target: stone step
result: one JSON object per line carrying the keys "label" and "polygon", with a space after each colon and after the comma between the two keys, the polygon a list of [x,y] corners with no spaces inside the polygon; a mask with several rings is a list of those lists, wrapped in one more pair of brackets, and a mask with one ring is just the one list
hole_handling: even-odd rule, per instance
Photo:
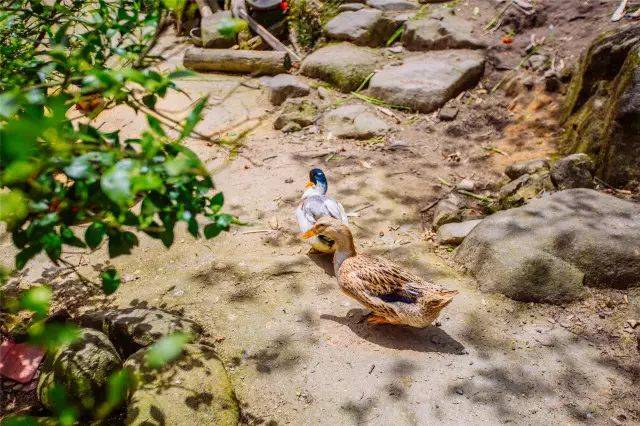
{"label": "stone step", "polygon": [[444,105],[449,99],[453,98],[463,91],[472,88],[478,83],[484,72],[484,54],[476,50],[461,49],[456,50],[433,51],[406,57],[401,65],[390,65],[377,72],[372,78],[369,85],[369,94],[392,105],[402,106],[425,113],[430,113]]}

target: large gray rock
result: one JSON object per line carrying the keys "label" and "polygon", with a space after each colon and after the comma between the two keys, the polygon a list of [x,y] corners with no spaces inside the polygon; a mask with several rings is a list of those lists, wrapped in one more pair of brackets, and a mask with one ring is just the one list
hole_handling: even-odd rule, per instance
{"label": "large gray rock", "polygon": [[150,345],[160,338],[178,332],[196,335],[202,332],[201,326],[193,322],[157,308],[127,308],[104,311],[97,311],[84,314],[78,321],[84,326],[97,329],[107,334],[121,355],[127,356],[140,349]]}
{"label": "large gray rock", "polygon": [[349,43],[337,43],[320,48],[305,58],[301,67],[301,73],[306,76],[319,79],[328,82],[344,92],[349,92],[358,88],[362,83],[382,62],[383,58],[380,52],[370,48],[357,46]]}
{"label": "large gray rock", "polygon": [[557,161],[551,169],[551,179],[556,187],[561,190],[575,188],[594,188],[593,174],[595,170],[595,164],[587,154],[581,153],[576,153],[568,156]]}
{"label": "large gray rock", "polygon": [[405,0],[367,0],[367,5],[374,8],[384,11],[391,11],[395,12],[416,10],[419,8],[419,4],[411,1]]}
{"label": "large gray rock", "polygon": [[548,172],[550,168],[548,159],[544,158],[536,159],[518,162],[510,165],[505,169],[505,173],[509,178],[513,180],[518,178],[525,174],[530,174],[530,175],[541,172]]}
{"label": "large gray rock", "polygon": [[369,108],[363,105],[357,104],[341,106],[324,114],[323,123],[325,133],[342,138],[365,139],[384,134],[390,129],[386,122],[380,118]]}
{"label": "large gray rock", "polygon": [[393,33],[400,25],[385,17],[380,10],[367,8],[363,10],[342,12],[327,23],[325,27],[325,32],[330,39],[341,41],[348,41],[357,45],[376,47],[384,44]]}
{"label": "large gray rock", "polygon": [[232,11],[219,11],[204,17],[201,21],[201,32],[202,46],[206,48],[228,48],[232,46],[236,43],[235,37],[223,37],[219,31],[219,27],[222,22],[233,18],[231,12]]}
{"label": "large gray rock", "polygon": [[470,220],[462,222],[455,222],[442,225],[437,232],[437,239],[440,244],[459,245],[464,239],[483,219],[478,219],[476,220]]}
{"label": "large gray rock", "polygon": [[263,77],[261,80],[264,85],[268,88],[268,94],[270,102],[274,105],[281,105],[287,98],[291,98],[307,96],[310,92],[310,88],[307,83],[295,76],[288,74],[279,74],[272,77]]}
{"label": "large gray rock", "polygon": [[369,90],[371,95],[393,105],[401,105],[425,113],[430,113],[444,105],[447,101],[462,92],[475,86],[482,76],[484,71],[484,56],[476,50],[448,50],[446,51],[433,51],[406,58],[403,64],[398,66],[388,66],[375,74],[370,81]]}
{"label": "large gray rock", "polygon": [[403,43],[406,49],[420,51],[451,49],[474,49],[485,48],[486,44],[477,38],[473,33],[473,25],[468,21],[450,13],[437,13],[422,19],[414,20],[410,20],[406,22],[402,38]]}
{"label": "large gray rock", "polygon": [[144,356],[145,351],[141,350],[130,357],[125,363],[125,367],[130,368],[138,379],[130,394],[127,410],[126,424],[139,426],[148,425],[181,425],[185,424],[204,425],[237,425],[239,420],[239,409],[237,400],[223,364],[212,349],[208,346],[196,344],[189,344],[184,347],[182,356],[158,371],[145,366]]}
{"label": "large gray rock", "polygon": [[525,206],[497,213],[484,219],[465,239],[457,251],[456,259],[474,275],[483,290],[501,293],[513,299],[526,302],[561,303],[578,299],[584,295],[584,286],[624,288],[640,286],[640,205],[587,189],[571,189],[553,194],[544,198],[534,200]]}
{"label": "large gray rock", "polygon": [[43,363],[40,368],[41,372],[37,388],[38,397],[45,407],[51,410],[56,409],[56,403],[50,392],[55,385],[61,385],[64,389],[69,403],[76,406],[83,411],[90,412],[96,409],[99,404],[105,401],[105,391],[108,377],[122,366],[122,362],[115,348],[104,333],[90,329],[82,329],[79,338],[69,345],[61,347],[54,353],[47,354]]}

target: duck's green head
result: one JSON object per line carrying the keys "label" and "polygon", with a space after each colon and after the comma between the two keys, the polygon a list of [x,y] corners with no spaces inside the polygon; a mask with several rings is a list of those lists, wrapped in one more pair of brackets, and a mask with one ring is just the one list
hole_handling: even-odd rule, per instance
{"label": "duck's green head", "polygon": [[314,187],[318,189],[321,194],[325,194],[327,192],[328,186],[327,180],[325,175],[323,171],[319,168],[315,168],[309,171],[309,182],[307,183],[307,187]]}

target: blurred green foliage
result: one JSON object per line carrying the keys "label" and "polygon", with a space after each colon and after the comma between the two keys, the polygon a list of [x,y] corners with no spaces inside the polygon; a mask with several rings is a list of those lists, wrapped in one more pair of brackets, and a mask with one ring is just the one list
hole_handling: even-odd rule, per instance
{"label": "blurred green foliage", "polygon": [[[158,111],[155,104],[171,90],[179,90],[174,80],[192,75],[188,70],[178,70],[164,75],[151,67],[160,59],[152,54],[171,13],[181,17],[187,0],[7,0],[0,3],[0,221],[5,222],[19,251],[15,259],[15,267],[20,270],[36,255],[43,252],[56,264],[70,246],[92,251],[105,244],[110,258],[128,254],[138,245],[138,233],[144,233],[170,247],[174,240],[174,227],[179,222],[186,223],[188,232],[195,237],[214,238],[238,220],[221,211],[224,201],[200,159],[184,143],[201,119],[208,99],[199,99],[186,119],[178,121]],[[29,311],[33,316],[26,328],[29,342],[52,352],[74,341],[80,334],[77,326],[47,321],[53,294],[48,286],[39,286],[22,293],[17,300],[3,300],[3,309]],[[118,131],[104,131],[93,121],[101,111],[123,104],[146,117],[148,127],[136,138],[122,138]],[[134,379],[128,370],[120,370],[109,378],[106,399],[94,415],[103,419],[123,402]],[[148,363],[157,368],[179,356],[189,336],[172,334],[149,349]],[[68,401],[62,386],[53,387],[51,398],[55,403],[55,423],[63,425],[78,424],[78,410]],[[103,292],[110,294],[117,290],[121,281],[119,272],[111,268],[101,272]],[[13,416],[3,420],[2,425],[31,425],[39,422],[28,416]],[[240,23],[232,22],[220,30],[230,34],[241,29]],[[0,286],[5,283],[9,273],[0,267]]]}
{"label": "blurred green foliage", "polygon": [[[173,244],[175,223],[182,221],[193,236],[211,238],[228,229],[234,218],[221,212],[223,196],[214,192],[214,184],[197,155],[183,144],[200,121],[207,99],[199,100],[185,120],[177,122],[155,110],[157,101],[176,87],[174,79],[190,75],[190,71],[180,70],[165,75],[149,68],[156,59],[149,53],[157,42],[167,15],[165,5],[159,1],[147,0],[44,2],[37,0],[13,0],[0,7],[0,186],[0,220],[5,222],[19,251],[14,264],[21,270],[37,253],[44,252],[56,263],[68,247],[96,249],[105,241],[110,258],[129,253],[139,242],[136,232],[143,232],[169,247]],[[138,138],[121,139],[119,131],[104,132],[90,120],[103,110],[123,103],[146,116],[148,127]],[[116,290],[120,282],[116,271],[102,273],[103,288],[108,295]],[[184,2],[164,0],[174,9],[184,8]],[[84,235],[78,234],[78,225],[85,226]],[[236,24],[224,31],[236,31]]]}

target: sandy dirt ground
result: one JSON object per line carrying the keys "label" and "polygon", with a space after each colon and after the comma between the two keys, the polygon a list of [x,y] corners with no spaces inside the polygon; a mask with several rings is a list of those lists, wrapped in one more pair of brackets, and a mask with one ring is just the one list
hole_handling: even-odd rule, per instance
{"label": "sandy dirt ground", "polygon": [[[183,116],[198,97],[209,94],[211,103],[198,130],[208,134],[248,120],[248,124],[222,134],[233,139],[243,128],[256,126],[236,156],[196,139],[187,143],[205,162],[226,200],[226,210],[249,223],[213,240],[194,240],[181,228],[169,252],[158,242],[141,236],[141,246],[132,255],[112,260],[126,281],[112,299],[97,298],[72,275],[38,257],[19,278],[20,282],[47,281],[56,284],[57,294],[84,306],[91,300],[116,306],[159,306],[180,313],[202,324],[227,366],[243,411],[244,421],[250,424],[357,424],[386,425],[551,424],[639,422],[629,391],[638,385],[637,378],[617,364],[602,346],[563,323],[570,308],[518,303],[477,290],[474,282],[451,263],[449,249],[436,247],[429,239],[428,216],[420,211],[445,191],[437,177],[455,181],[468,176],[487,189],[497,186],[506,163],[553,153],[544,124],[553,114],[556,100],[543,94],[509,109],[509,99],[467,104],[453,123],[440,123],[435,117],[400,113],[386,118],[399,129],[383,141],[337,141],[313,128],[287,136],[272,129],[273,108],[254,79],[205,74],[180,80],[179,85],[191,98],[176,92],[163,101],[162,108],[175,119]],[[339,290],[328,259],[307,255],[308,247],[294,236],[297,231],[293,211],[302,193],[310,167],[321,166],[328,174],[329,190],[353,214],[352,225],[359,250],[385,256],[442,285],[461,291],[434,326],[422,330],[390,326],[371,326],[360,320],[365,312]],[[100,115],[104,130],[117,130],[135,137],[145,126],[144,118],[120,107]],[[89,255],[67,255],[88,276],[95,277],[108,261],[104,248]],[[166,70],[181,64],[182,47],[167,50]],[[2,261],[9,264],[13,252],[6,234],[1,240]],[[626,309],[615,317],[615,328],[625,321]],[[585,314],[585,322],[599,320],[596,311]],[[499,148],[505,155],[485,149],[489,145]],[[526,143],[521,142],[525,131],[532,132]]]}

